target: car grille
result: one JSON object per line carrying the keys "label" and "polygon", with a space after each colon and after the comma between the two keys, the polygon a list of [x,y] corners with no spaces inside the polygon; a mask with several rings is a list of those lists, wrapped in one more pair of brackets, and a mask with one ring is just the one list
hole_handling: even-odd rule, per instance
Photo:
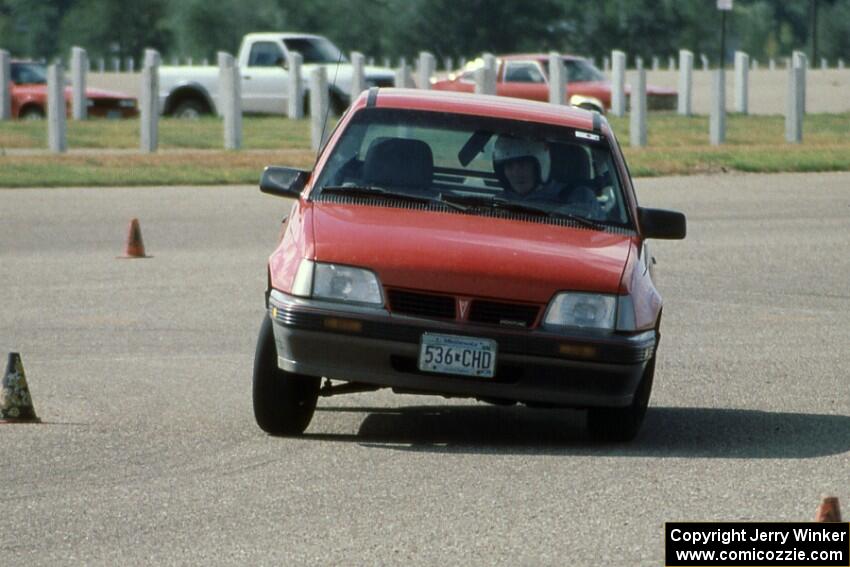
{"label": "car grille", "polygon": [[[394,313],[422,317],[446,319],[457,319],[457,298],[453,296],[415,292],[404,290],[391,289],[386,292],[389,300],[389,310]],[[532,328],[535,324],[541,308],[537,305],[521,304],[477,299],[472,299],[468,313],[467,320],[471,322],[525,328]]]}
{"label": "car grille", "polygon": [[397,313],[417,316],[455,319],[455,300],[452,296],[418,293],[399,290],[389,290],[388,295],[390,311]]}

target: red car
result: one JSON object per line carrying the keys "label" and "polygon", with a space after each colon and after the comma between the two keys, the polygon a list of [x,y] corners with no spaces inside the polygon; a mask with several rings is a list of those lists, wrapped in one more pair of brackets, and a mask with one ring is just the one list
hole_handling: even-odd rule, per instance
{"label": "red car", "polygon": [[389,388],[396,392],[475,398],[495,404],[587,408],[590,433],[600,439],[628,440],[637,433],[648,405],[659,339],[662,303],[653,281],[647,238],[685,238],[685,218],[681,213],[639,207],[624,158],[606,120],[599,113],[536,102],[479,95],[374,87],[359,97],[343,116],[312,171],[268,166],[260,179],[262,192],[297,199],[280,233],[280,242],[268,261],[267,311],[259,333],[253,372],[253,404],[257,425],[270,434],[298,435],[309,425],[319,397]]}
{"label": "red car", "polygon": [[[47,70],[45,65],[34,62],[12,60],[11,65],[11,112],[13,118],[30,119],[43,119],[47,112]],[[133,97],[125,94],[97,89],[86,88],[87,112],[89,117],[119,118],[131,118],[138,115],[137,100]],[[70,117],[71,111],[72,88],[65,87],[66,112]]]}
{"label": "red car", "polygon": [[[497,95],[549,102],[548,70],[549,56],[545,54],[518,54],[503,56],[497,59]],[[611,108],[611,82],[585,58],[567,55],[563,57],[568,79],[567,90],[571,105],[603,113]],[[432,85],[432,89],[468,92],[474,92],[474,71],[484,63],[479,59],[467,65],[465,69],[453,74],[446,80],[437,81]],[[674,110],[677,102],[677,94],[675,90],[647,85],[647,105],[649,110]],[[625,91],[628,97],[629,89],[628,84]]]}

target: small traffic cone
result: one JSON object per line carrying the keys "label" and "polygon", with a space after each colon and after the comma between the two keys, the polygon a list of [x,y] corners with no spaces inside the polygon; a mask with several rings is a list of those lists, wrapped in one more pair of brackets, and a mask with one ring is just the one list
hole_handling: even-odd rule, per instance
{"label": "small traffic cone", "polygon": [[823,499],[817,510],[815,520],[817,522],[841,522],[841,515],[838,497],[829,496],[823,498]]}
{"label": "small traffic cone", "polygon": [[19,353],[10,353],[7,366],[0,391],[0,421],[22,421],[39,422],[34,409],[26,380],[21,358]]}
{"label": "small traffic cone", "polygon": [[138,218],[132,218],[128,228],[128,234],[125,255],[119,258],[129,259],[140,258],[149,258],[145,253],[144,244],[142,238]]}

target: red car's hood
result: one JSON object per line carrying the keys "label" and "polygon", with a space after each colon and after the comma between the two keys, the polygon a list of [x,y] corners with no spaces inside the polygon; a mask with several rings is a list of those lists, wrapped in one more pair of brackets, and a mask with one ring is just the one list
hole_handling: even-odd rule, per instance
{"label": "red car's hood", "polygon": [[545,303],[559,290],[578,290],[617,293],[630,247],[630,237],[597,231],[480,216],[353,205],[315,203],[313,207],[316,257],[318,261],[368,267],[376,272],[384,286],[435,291],[463,295]]}

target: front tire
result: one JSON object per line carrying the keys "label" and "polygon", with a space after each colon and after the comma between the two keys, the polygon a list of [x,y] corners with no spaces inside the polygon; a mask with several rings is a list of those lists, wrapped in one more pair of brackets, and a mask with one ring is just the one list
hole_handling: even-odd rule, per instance
{"label": "front tire", "polygon": [[300,375],[281,370],[277,364],[277,353],[271,318],[266,314],[261,325],[255,355],[253,375],[253,405],[256,422],[262,430],[272,435],[295,436],[302,434],[309,424],[316,407],[320,382],[320,378]]}
{"label": "front tire", "polygon": [[172,115],[177,118],[191,120],[196,120],[202,116],[209,113],[209,110],[204,103],[194,99],[188,99],[178,104],[173,111]]}
{"label": "front tire", "polygon": [[625,442],[633,440],[639,431],[645,416],[649,402],[654,376],[656,358],[654,354],[647,364],[631,405],[621,408],[591,408],[588,412],[587,423],[590,434],[596,440],[606,442]]}

